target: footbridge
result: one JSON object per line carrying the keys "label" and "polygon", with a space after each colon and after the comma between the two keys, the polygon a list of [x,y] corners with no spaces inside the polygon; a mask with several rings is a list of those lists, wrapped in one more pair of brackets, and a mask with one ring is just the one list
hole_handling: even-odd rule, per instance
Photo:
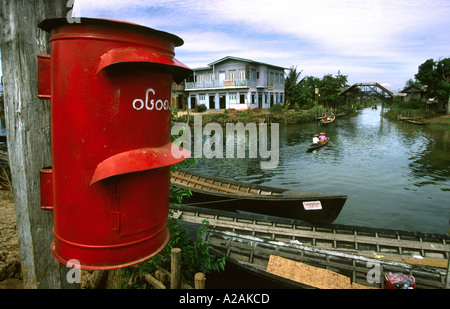
{"label": "footbridge", "polygon": [[378,83],[355,83],[355,84],[343,90],[339,95],[345,97],[346,103],[350,99],[358,97],[362,98],[363,97],[374,97],[380,100],[384,103],[390,104],[392,103],[393,93]]}

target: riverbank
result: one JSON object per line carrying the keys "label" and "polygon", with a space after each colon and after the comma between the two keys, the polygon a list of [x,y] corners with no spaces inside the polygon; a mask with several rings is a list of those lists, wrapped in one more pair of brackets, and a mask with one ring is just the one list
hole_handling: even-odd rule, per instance
{"label": "riverbank", "polygon": [[303,110],[297,111],[293,110],[273,109],[264,109],[254,108],[256,109],[240,110],[229,109],[213,110],[208,110],[204,112],[178,111],[174,117],[174,122],[187,123],[193,125],[195,115],[201,115],[203,124],[214,122],[223,125],[227,123],[237,123],[239,122],[244,124],[251,123],[265,123],[269,124],[274,123],[287,124],[285,125],[295,124],[312,123],[317,121],[318,114],[316,110]]}
{"label": "riverbank", "polygon": [[426,110],[421,110],[401,109],[403,110],[396,109],[392,109],[384,114],[385,117],[394,120],[399,120],[404,121],[409,120],[413,120],[421,122],[430,126],[443,128],[450,129],[450,115],[438,114],[434,112]]}
{"label": "riverbank", "polygon": [[444,126],[448,128],[450,128],[450,115],[440,115],[442,116],[438,116],[428,119],[428,123],[431,125],[438,126]]}

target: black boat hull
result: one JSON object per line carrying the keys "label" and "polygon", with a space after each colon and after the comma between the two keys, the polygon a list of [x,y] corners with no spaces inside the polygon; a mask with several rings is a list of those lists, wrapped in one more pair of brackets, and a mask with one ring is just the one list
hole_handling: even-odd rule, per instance
{"label": "black boat hull", "polygon": [[[329,224],[335,221],[343,208],[347,198],[345,195],[335,195],[311,192],[285,190],[252,184],[245,184],[255,189],[268,190],[272,190],[278,195],[272,196],[264,196],[237,194],[210,191],[188,185],[185,185],[172,181],[172,186],[191,190],[192,194],[191,198],[187,199],[184,203],[201,207],[230,211],[248,212],[307,221],[312,223]],[[232,182],[238,184],[243,184],[239,182]],[[198,175],[206,176],[201,174]]]}
{"label": "black boat hull", "polygon": [[328,144],[329,140],[328,138],[324,143],[320,143],[315,145],[313,144],[312,144],[308,147],[307,152],[310,152],[316,149],[319,149]]}

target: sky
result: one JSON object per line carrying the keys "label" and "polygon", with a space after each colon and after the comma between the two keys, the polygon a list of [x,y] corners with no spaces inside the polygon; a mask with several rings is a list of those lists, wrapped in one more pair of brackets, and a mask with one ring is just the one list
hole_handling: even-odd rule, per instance
{"label": "sky", "polygon": [[184,40],[184,45],[176,48],[176,58],[191,68],[204,67],[217,60],[227,56],[239,57],[267,63],[288,68],[295,67],[305,76],[322,77],[327,74],[335,75],[339,72],[348,76],[348,83],[377,82],[396,92],[402,89],[408,79],[414,78],[420,64],[431,58],[436,60],[450,57],[450,0],[248,0],[111,0],[75,0],[74,16],[108,18],[132,22],[177,35]]}

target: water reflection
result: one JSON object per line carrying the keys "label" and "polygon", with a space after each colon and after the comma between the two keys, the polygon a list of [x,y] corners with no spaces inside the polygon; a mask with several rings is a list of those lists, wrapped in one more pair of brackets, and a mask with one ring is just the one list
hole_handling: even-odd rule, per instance
{"label": "water reflection", "polygon": [[[350,197],[336,223],[443,233],[447,233],[450,214],[450,135],[448,130],[438,129],[391,121],[381,117],[379,110],[364,109],[356,114],[339,118],[330,127],[320,127],[315,124],[288,126],[280,125],[280,136],[279,167],[271,170],[262,170],[260,166],[261,158],[227,159],[200,159],[193,170],[225,177],[267,185],[302,190],[346,194]],[[313,134],[325,131],[330,140],[329,144],[311,153],[305,152],[312,141]]]}

